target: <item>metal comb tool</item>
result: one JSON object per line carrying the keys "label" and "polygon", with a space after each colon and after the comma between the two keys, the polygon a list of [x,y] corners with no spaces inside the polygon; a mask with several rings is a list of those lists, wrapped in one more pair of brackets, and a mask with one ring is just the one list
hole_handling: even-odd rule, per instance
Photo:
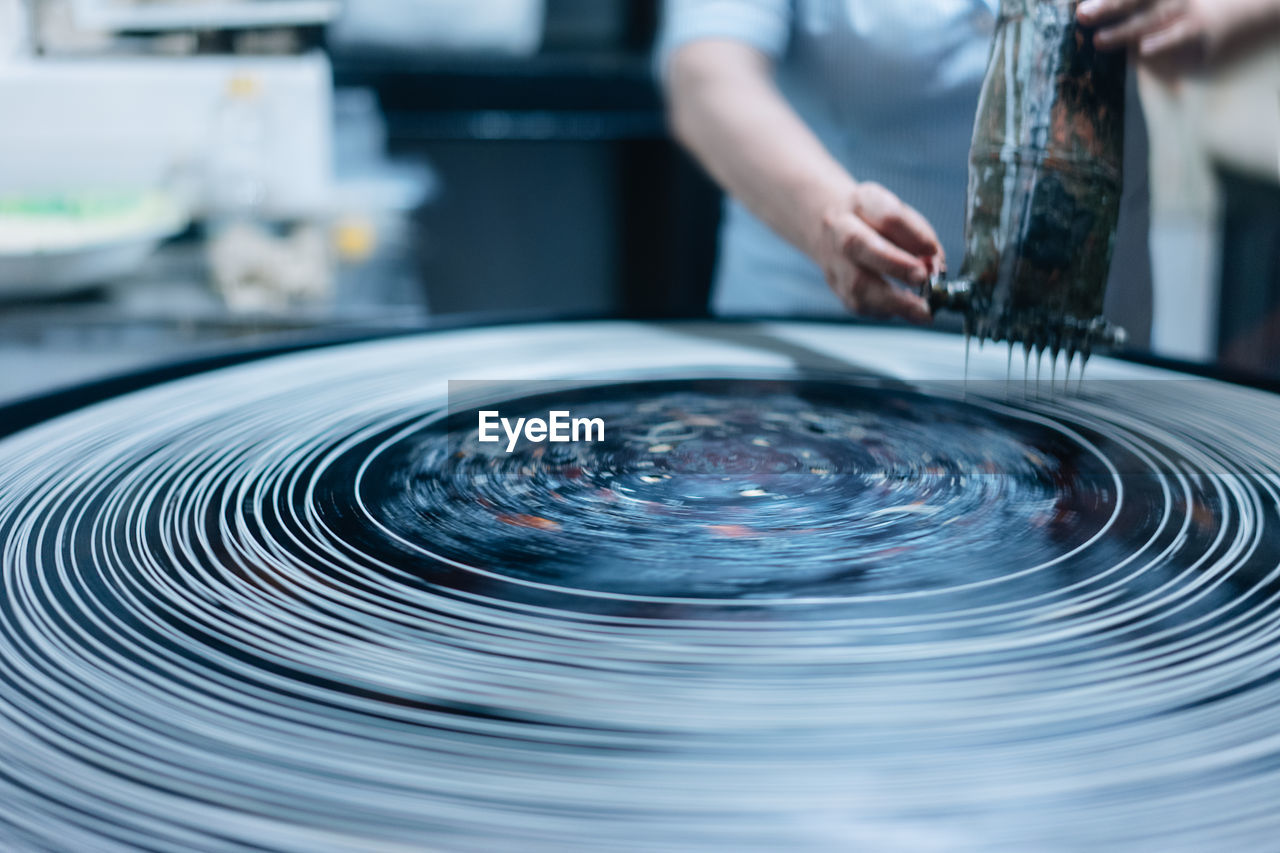
{"label": "metal comb tool", "polygon": [[1077,0],[1003,0],[978,109],[970,157],[964,260],[959,276],[950,280],[943,270],[921,288],[933,311],[951,310],[963,314],[967,331],[983,340],[1019,342],[1039,353],[1088,356],[1095,346],[1121,347],[1127,335],[1103,317],[1103,305],[1119,216],[1123,176],[1126,58],[1123,52],[1098,52],[1093,45],[1093,31],[1076,23]]}

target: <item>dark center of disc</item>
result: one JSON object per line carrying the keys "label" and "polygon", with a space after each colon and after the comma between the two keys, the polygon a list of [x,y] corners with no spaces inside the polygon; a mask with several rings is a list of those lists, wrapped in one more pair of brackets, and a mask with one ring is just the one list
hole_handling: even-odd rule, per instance
{"label": "dark center of disc", "polygon": [[1096,455],[1052,426],[975,405],[872,384],[817,380],[724,380],[619,384],[511,399],[484,406],[510,418],[545,416],[553,408],[604,420],[606,437],[600,442],[489,444],[476,442],[474,411],[403,431],[376,451],[359,481],[359,501],[417,571],[431,577],[435,566],[466,567],[516,580],[576,590],[666,598],[740,599],[861,596],[937,590],[988,580],[1051,560],[1088,540],[1107,522],[1114,507],[1110,474]]}

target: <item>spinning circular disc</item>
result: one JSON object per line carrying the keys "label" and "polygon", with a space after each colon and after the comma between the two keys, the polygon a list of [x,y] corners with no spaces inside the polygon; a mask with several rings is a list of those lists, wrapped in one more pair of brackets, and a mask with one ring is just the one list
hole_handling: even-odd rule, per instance
{"label": "spinning circular disc", "polygon": [[[1007,383],[1004,353],[977,357],[968,384],[958,381],[963,344],[938,335],[799,323],[745,326],[592,323],[446,333],[283,356],[156,386],[76,411],[0,440],[0,845],[6,849],[257,848],[292,850],[454,849],[861,848],[880,850],[1265,849],[1280,830],[1280,645],[1280,397],[1102,360],[1085,385]],[[479,443],[478,412],[533,418],[555,408],[587,413],[606,424],[602,441]]]}

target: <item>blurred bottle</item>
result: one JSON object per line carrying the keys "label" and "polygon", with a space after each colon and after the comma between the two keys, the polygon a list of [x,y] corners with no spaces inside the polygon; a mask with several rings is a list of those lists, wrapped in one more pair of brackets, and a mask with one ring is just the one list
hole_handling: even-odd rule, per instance
{"label": "blurred bottle", "polygon": [[267,194],[268,178],[267,165],[268,119],[258,81],[250,75],[237,75],[230,78],[224,97],[215,114],[210,149],[207,197],[211,222],[216,225],[228,221],[253,221],[260,218]]}
{"label": "blurred bottle", "polygon": [[30,13],[25,0],[0,0],[0,64],[29,56],[31,51],[31,28]]}
{"label": "blurred bottle", "polygon": [[375,92],[365,89],[337,89],[333,101],[335,174],[332,241],[339,260],[337,298],[347,311],[375,310],[393,305],[426,313],[426,292],[420,277],[420,254],[431,239],[414,221],[414,213],[439,194],[439,178],[429,164],[415,157],[389,156],[386,123]]}
{"label": "blurred bottle", "polygon": [[260,81],[250,74],[237,74],[229,78],[223,97],[214,112],[206,174],[206,210],[207,258],[214,288],[233,312],[276,312],[288,309],[293,301],[320,298],[330,289],[323,248],[318,254],[310,249],[316,241],[307,239],[295,245],[288,234],[277,234],[277,224],[266,222],[269,173],[267,151],[270,129]]}

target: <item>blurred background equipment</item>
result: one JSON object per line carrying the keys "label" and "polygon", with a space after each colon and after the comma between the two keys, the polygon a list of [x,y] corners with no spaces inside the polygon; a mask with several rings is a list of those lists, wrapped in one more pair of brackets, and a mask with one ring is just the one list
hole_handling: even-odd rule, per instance
{"label": "blurred background equipment", "polygon": [[26,0],[0,0],[0,62],[6,62],[28,55],[31,49],[31,34],[32,26]]}
{"label": "blurred background equipment", "polygon": [[[419,219],[419,272],[434,312],[595,313],[670,316],[705,313],[718,219],[718,193],[668,137],[650,56],[660,5],[644,0],[546,0],[510,17],[506,40],[478,39],[468,48],[420,33],[416,42],[361,21],[389,8],[385,3],[352,2],[334,28],[331,50],[338,86],[362,86],[376,93],[386,119],[390,150],[426,156],[440,176],[440,195]],[[527,9],[538,10],[537,52],[520,57],[512,47],[529,43]],[[507,3],[478,3],[477,20],[487,20],[487,10]],[[455,3],[437,0],[404,6],[454,7]],[[419,33],[408,13],[400,13],[405,31]]]}
{"label": "blurred background equipment", "polygon": [[[42,56],[30,61],[0,66],[0,109],[7,118],[0,140],[0,160],[12,166],[3,173],[3,193],[141,192],[162,190],[180,196],[198,215],[225,201],[226,193],[251,191],[263,217],[292,218],[317,215],[327,203],[331,173],[331,71],[324,53],[310,52],[295,56]],[[257,181],[259,186],[247,190],[244,181]]]}
{"label": "blurred background equipment", "polygon": [[183,230],[187,224],[186,212],[171,196],[158,193],[75,197],[38,196],[0,198],[0,293],[13,297],[54,295],[93,282],[121,278],[137,270],[161,241]]}
{"label": "blurred background equipment", "polygon": [[333,20],[341,8],[341,0],[63,0],[67,3],[77,28],[88,31],[117,32],[140,32],[243,29],[309,26]]}
{"label": "blurred background equipment", "polygon": [[31,249],[0,304],[0,354],[32,367],[0,385],[0,396],[18,394],[95,373],[222,345],[229,338],[306,335],[325,328],[420,324],[430,315],[482,312],[704,314],[719,199],[709,182],[669,142],[648,56],[658,16],[654,3],[631,0],[424,0],[413,2],[298,0],[0,0],[0,20],[16,22],[0,45],[0,107],[8,119],[0,143],[0,198],[12,207],[45,208],[84,198],[161,198],[191,224],[154,252],[155,240],[114,247],[111,266],[73,262]]}
{"label": "blurred background equipment", "polygon": [[1213,75],[1171,83],[1149,75],[1143,82],[1144,103],[1152,122],[1153,259],[1158,284],[1153,347],[1159,352],[1196,361],[1221,363],[1244,372],[1280,377],[1280,50],[1274,48],[1238,62]]}
{"label": "blurred background equipment", "polygon": [[362,0],[348,4],[345,13],[329,31],[330,44],[337,48],[399,49],[425,52],[462,53],[486,52],[526,57],[537,52],[542,36],[546,0]]}

